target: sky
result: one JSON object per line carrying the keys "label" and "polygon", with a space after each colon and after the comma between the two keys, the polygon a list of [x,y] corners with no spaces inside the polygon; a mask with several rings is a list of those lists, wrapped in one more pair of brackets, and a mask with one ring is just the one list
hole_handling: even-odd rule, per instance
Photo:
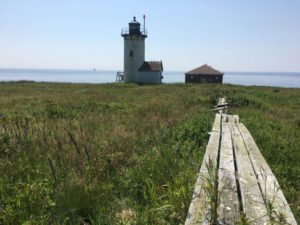
{"label": "sky", "polygon": [[146,27],[148,34],[146,41],[146,60],[162,60],[166,71],[187,71],[206,63],[222,71],[283,72],[300,72],[300,0],[250,0],[246,1],[234,0],[126,0],[0,0],[0,68],[76,69],[123,70],[123,51],[124,43],[120,33],[122,28],[126,28],[134,15],[142,23],[144,13],[146,17]]}

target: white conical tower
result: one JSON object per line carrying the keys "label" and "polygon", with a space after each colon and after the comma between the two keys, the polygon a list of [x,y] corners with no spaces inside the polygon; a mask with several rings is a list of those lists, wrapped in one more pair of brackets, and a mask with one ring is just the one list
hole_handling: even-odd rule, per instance
{"label": "white conical tower", "polygon": [[121,34],[124,39],[124,81],[126,82],[139,83],[138,70],[144,62],[145,60],[145,38],[147,37],[146,33],[145,28],[141,30],[141,27],[139,22],[137,22],[135,17],[134,17],[132,22],[129,23],[129,28],[123,29]]}

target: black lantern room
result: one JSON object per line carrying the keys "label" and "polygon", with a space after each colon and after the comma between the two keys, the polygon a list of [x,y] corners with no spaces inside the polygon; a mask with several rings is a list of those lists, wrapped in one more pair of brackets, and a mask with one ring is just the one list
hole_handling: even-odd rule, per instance
{"label": "black lantern room", "polygon": [[137,20],[136,22],[136,17],[133,17],[133,21],[129,23],[129,34],[131,35],[136,34],[134,35],[139,35],[141,34],[140,25],[140,24]]}

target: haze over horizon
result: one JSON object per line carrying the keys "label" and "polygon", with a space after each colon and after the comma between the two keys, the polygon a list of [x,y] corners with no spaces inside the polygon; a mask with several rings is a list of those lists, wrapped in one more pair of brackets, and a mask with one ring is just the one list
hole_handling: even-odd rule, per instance
{"label": "haze over horizon", "polygon": [[162,2],[155,0],[151,1],[139,0],[122,1],[112,0],[108,2],[92,0],[86,1],[72,0],[44,2],[35,0],[22,1],[14,1],[2,0],[0,4],[0,68],[76,69],[123,70],[123,40],[120,34],[122,28],[126,27],[134,15],[141,24],[145,13],[148,36],[146,40],[146,60],[163,60],[164,69],[170,71],[186,71],[206,63],[222,71],[300,72],[300,1],[288,0],[284,1],[274,0],[243,2],[235,0],[221,1],[196,0],[182,1],[167,0]]}

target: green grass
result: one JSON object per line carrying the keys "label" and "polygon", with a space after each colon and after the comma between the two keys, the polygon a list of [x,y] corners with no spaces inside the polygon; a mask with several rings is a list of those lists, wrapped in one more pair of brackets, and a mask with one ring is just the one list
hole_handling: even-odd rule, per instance
{"label": "green grass", "polygon": [[0,83],[0,224],[182,224],[185,220],[198,170],[200,167],[214,117],[211,108],[219,96],[225,95],[234,106],[232,112],[240,115],[241,120],[250,130],[266,159],[277,177],[298,221],[300,217],[298,209],[300,205],[300,165],[299,138],[300,116],[300,89],[294,89],[231,86],[227,85],[169,85],[143,86],[120,84],[89,85],[83,84],[11,83]]}

